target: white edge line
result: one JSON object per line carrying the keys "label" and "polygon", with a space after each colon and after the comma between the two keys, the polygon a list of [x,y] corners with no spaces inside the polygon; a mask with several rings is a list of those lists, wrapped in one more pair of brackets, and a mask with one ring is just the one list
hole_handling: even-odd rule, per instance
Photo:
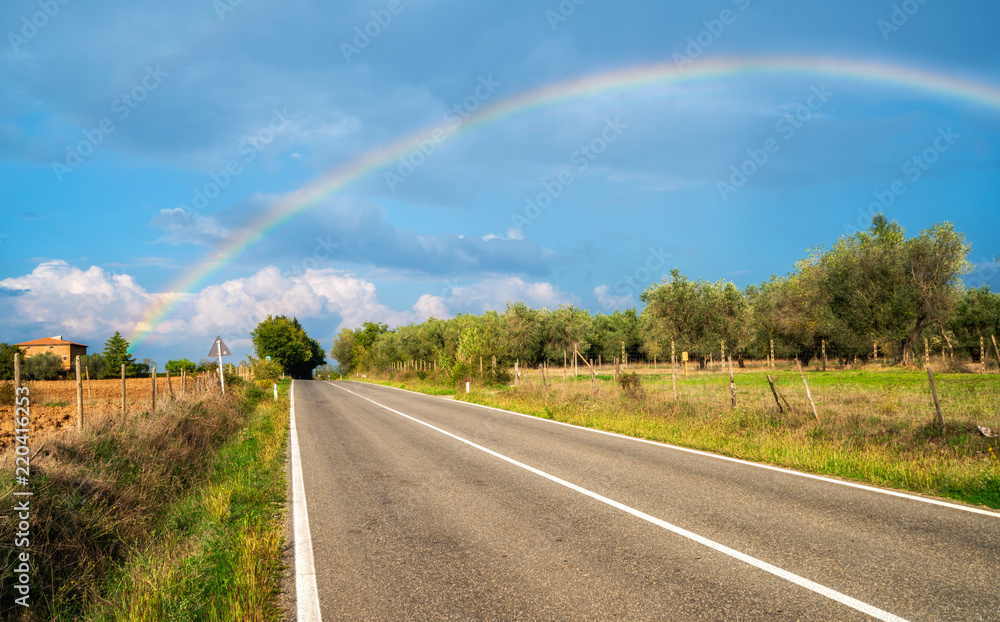
{"label": "white edge line", "polygon": [[[455,404],[462,404],[505,413],[548,423],[658,446],[674,450],[786,474],[897,497],[948,508],[999,518],[1000,513],[971,506],[963,505],[888,489],[802,472],[776,466],[758,463],[671,444],[573,424],[475,403],[455,400]],[[371,383],[361,383],[370,386],[377,386],[428,397],[435,397],[430,395],[390,386]]]}
{"label": "white edge line", "polygon": [[290,391],[290,436],[293,478],[293,511],[295,550],[295,571],[297,614],[297,622],[320,622],[321,618],[310,531],[295,417],[294,380],[292,380]]}
{"label": "white edge line", "polygon": [[459,436],[377,402],[343,387],[335,385],[335,387],[367,401],[377,406],[470,446],[525,470],[662,528],[675,534],[693,541],[785,580],[884,622],[907,622],[905,619],[810,580],[721,544],[589,490],[489,449]]}

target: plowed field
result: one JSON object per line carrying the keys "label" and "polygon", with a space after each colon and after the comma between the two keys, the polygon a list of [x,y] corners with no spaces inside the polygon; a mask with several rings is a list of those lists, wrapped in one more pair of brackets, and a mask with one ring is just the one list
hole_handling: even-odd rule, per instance
{"label": "plowed field", "polygon": [[[37,436],[44,432],[73,428],[77,426],[76,395],[76,383],[72,380],[24,382],[24,386],[29,388],[31,435]],[[121,415],[122,385],[120,378],[83,381],[84,419],[103,413]],[[152,378],[131,378],[126,380],[126,417],[148,410],[151,406]],[[0,406],[0,451],[12,446],[14,439],[14,405],[8,401]],[[171,378],[169,385],[166,378],[161,377],[156,380],[157,405],[164,404],[171,399],[171,388],[175,398],[182,398],[182,384],[179,378]],[[218,391],[217,378],[208,374],[202,381],[202,390]],[[189,398],[196,393],[198,386],[196,378],[188,377],[184,394]]]}

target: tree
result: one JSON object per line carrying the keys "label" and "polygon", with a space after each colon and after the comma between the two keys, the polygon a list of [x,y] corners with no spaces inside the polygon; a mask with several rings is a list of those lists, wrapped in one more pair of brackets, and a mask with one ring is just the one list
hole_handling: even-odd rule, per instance
{"label": "tree", "polygon": [[194,374],[197,370],[197,365],[193,362],[185,358],[168,360],[164,367],[166,371],[179,375],[182,370],[188,374]]}
{"label": "tree", "polygon": [[353,349],[355,341],[355,333],[349,329],[343,328],[336,338],[330,353],[332,358],[336,360],[342,373],[349,373],[354,367]]}
{"label": "tree", "polygon": [[264,321],[260,322],[250,334],[258,357],[264,358],[269,357],[294,378],[311,378],[313,369],[325,363],[323,347],[316,341],[308,336],[297,319],[280,316],[273,317],[269,315]]}
{"label": "tree", "polygon": [[722,341],[726,343],[727,353],[743,351],[749,341],[748,318],[749,306],[742,292],[731,282],[719,281],[715,283],[689,280],[674,268],[669,279],[650,287],[639,296],[647,305],[640,317],[640,322],[645,352],[665,358],[670,351],[670,342],[674,342],[677,349],[689,351],[694,360],[700,360],[701,366],[711,353],[721,353]]}
{"label": "tree", "polygon": [[61,357],[49,351],[26,358],[23,371],[26,377],[36,380],[52,380],[57,378],[62,368],[62,362]]}
{"label": "tree", "polygon": [[830,250],[814,249],[810,258],[800,263],[791,279],[795,301],[812,327],[816,338],[827,338],[837,343],[838,347],[869,352],[873,342],[891,345],[900,359],[911,359],[915,345],[924,331],[949,320],[961,291],[960,275],[968,270],[967,256],[971,249],[962,234],[955,232],[951,223],[936,224],[908,241],[902,227],[879,214],[875,216],[868,230],[840,238]]}
{"label": "tree", "polygon": [[388,332],[388,325],[383,323],[375,323],[366,321],[361,328],[354,330],[354,342],[351,349],[353,364],[353,368],[369,368],[374,360],[367,360],[372,356],[370,352],[372,347],[380,336]]}
{"label": "tree", "polygon": [[5,342],[0,344],[0,380],[13,380],[14,374],[14,355],[19,353],[22,364],[25,360],[25,350]]}
{"label": "tree", "polygon": [[106,365],[103,356],[97,352],[93,354],[81,356],[81,373],[84,373],[86,378],[89,373],[89,377],[95,379],[104,377],[106,370]]}
{"label": "tree", "polygon": [[106,365],[105,373],[107,377],[112,378],[120,376],[121,365],[125,363],[126,369],[126,376],[133,377],[136,375],[136,362],[134,358],[127,350],[130,346],[129,342],[117,331],[105,343],[103,353],[103,358]]}
{"label": "tree", "polygon": [[1000,335],[1000,294],[992,292],[988,286],[965,290],[956,306],[953,320],[947,325],[955,337],[955,347],[977,359],[979,355],[979,338],[983,337],[987,345],[987,352],[992,349],[991,336]]}

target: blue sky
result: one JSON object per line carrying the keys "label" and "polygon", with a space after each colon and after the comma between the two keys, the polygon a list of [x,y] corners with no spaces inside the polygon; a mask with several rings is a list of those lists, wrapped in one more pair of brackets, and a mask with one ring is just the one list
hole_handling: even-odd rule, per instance
{"label": "blue sky", "polygon": [[[568,302],[600,313],[637,305],[639,293],[675,266],[691,278],[731,280],[741,287],[789,272],[811,247],[830,244],[868,218],[879,195],[886,214],[914,234],[936,222],[951,221],[973,244],[971,285],[995,282],[1000,224],[1000,105],[939,90],[808,72],[745,73],[710,79],[602,91],[527,109],[490,123],[462,127],[463,116],[550,84],[657,63],[772,56],[878,63],[933,73],[1000,90],[1000,5],[993,1],[819,2],[720,0],[713,2],[477,2],[385,0],[354,2],[236,0],[114,3],[71,0],[13,0],[0,6],[0,203],[0,315],[8,343],[57,334],[99,350],[110,333],[154,329],[134,350],[139,359],[202,358],[220,334],[239,358],[249,350],[248,330],[269,313],[295,315],[328,350],[337,331],[369,319],[396,324],[498,308],[513,299],[551,308]],[[418,131],[441,126],[459,128],[411,169],[393,159],[326,196],[187,289],[177,289],[182,274],[206,263],[253,220],[373,150]],[[178,300],[163,323],[147,324],[150,306]],[[763,165],[746,163],[767,150]],[[732,170],[754,171],[742,182]]]}

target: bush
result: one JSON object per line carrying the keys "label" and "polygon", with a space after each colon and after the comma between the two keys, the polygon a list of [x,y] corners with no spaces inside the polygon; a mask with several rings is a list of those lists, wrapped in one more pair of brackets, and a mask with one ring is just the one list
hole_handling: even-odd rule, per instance
{"label": "bush", "polygon": [[630,374],[623,373],[619,376],[618,383],[622,388],[625,395],[630,398],[636,399],[644,396],[644,391],[641,385],[641,380],[637,373],[634,372]]}
{"label": "bush", "polygon": [[44,353],[32,356],[25,361],[23,370],[26,377],[36,380],[52,380],[57,378],[62,368],[62,361],[60,356],[50,352]]}
{"label": "bush", "polygon": [[[88,372],[90,378],[96,379],[104,377],[106,366],[103,356],[98,353],[86,355],[80,357],[81,365],[81,372],[86,379]],[[75,378],[75,363],[70,368]]]}
{"label": "bush", "polygon": [[175,374],[180,374],[183,369],[188,375],[194,374],[197,370],[197,364],[187,359],[183,358],[182,359],[170,360],[165,364],[165,370]]}

